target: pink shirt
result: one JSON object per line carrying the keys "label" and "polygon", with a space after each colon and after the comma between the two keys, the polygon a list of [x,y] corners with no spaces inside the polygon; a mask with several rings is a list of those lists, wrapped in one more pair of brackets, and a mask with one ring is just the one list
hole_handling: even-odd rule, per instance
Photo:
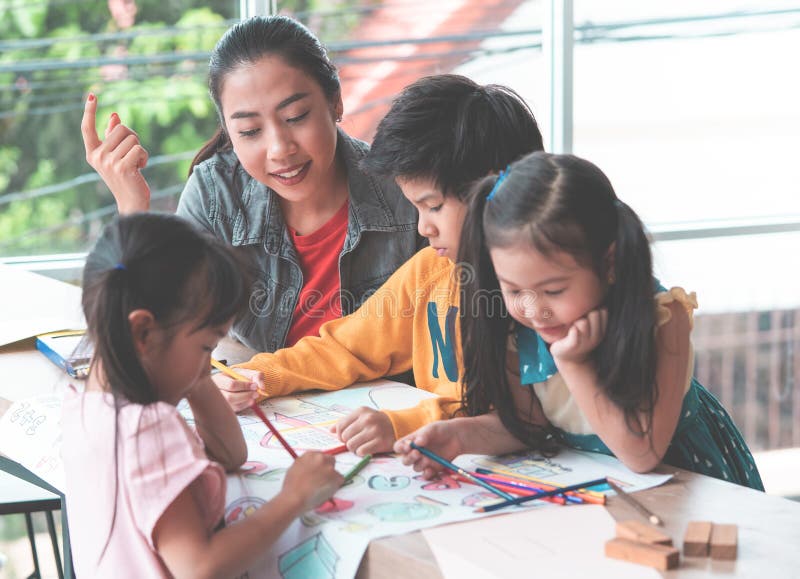
{"label": "pink shirt", "polygon": [[[130,403],[120,409],[116,430],[118,454],[114,453],[115,413],[111,395],[97,392],[78,393],[70,389],[65,398],[62,417],[63,444],[62,449],[66,479],[66,500],[75,569],[78,577],[170,577],[153,544],[153,531],[162,514],[178,495],[194,481],[192,492],[209,531],[219,523],[224,513],[226,482],[223,467],[207,458],[202,442],[173,406],[161,402],[145,406]],[[100,555],[108,538],[108,546],[101,560]],[[116,503],[116,513],[112,530],[111,523]],[[117,492],[114,496],[116,475]]]}

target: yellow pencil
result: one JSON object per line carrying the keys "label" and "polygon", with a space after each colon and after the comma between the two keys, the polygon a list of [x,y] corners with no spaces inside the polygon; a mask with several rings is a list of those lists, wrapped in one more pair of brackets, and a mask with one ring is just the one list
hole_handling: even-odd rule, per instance
{"label": "yellow pencil", "polygon": [[251,382],[253,381],[236,372],[224,364],[213,358],[211,358],[210,361],[211,365],[220,371],[232,378],[238,381],[247,382]]}

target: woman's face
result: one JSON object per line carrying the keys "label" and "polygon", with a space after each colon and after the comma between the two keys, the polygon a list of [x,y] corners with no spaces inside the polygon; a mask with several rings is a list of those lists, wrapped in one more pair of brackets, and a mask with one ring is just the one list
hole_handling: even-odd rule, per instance
{"label": "woman's face", "polygon": [[242,66],[229,73],[223,81],[220,98],[225,124],[235,152],[245,170],[255,179],[274,190],[279,196],[289,202],[303,202],[328,193],[336,186],[337,173],[336,148],[337,139],[336,122],[342,112],[342,103],[340,94],[332,101],[324,94],[319,84],[301,70],[291,66],[281,56],[269,55],[252,64]]}

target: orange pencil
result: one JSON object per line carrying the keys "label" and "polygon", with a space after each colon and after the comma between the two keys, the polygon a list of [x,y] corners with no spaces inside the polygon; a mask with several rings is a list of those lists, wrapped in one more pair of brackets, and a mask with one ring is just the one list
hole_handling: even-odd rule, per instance
{"label": "orange pencil", "polygon": [[[477,468],[477,473],[499,478],[506,478],[527,483],[546,491],[554,490],[560,488],[559,486],[542,482],[538,479],[500,470],[493,470],[482,468]],[[605,494],[594,491],[572,491],[564,494],[578,497],[587,503],[604,505],[606,501]]]}
{"label": "orange pencil", "polygon": [[[507,492],[521,496],[530,496],[534,494],[538,494],[536,490],[527,490],[511,485],[507,485],[497,481],[494,481],[490,484]],[[543,500],[557,504],[565,505],[566,501],[563,497],[545,497]],[[471,484],[475,484],[474,482],[458,474],[453,474],[452,477],[460,482]]]}

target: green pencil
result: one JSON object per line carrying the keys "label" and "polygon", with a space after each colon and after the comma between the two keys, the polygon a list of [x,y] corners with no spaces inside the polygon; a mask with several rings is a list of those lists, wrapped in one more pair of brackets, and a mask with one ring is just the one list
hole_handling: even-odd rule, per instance
{"label": "green pencil", "polygon": [[372,458],[372,454],[367,454],[355,465],[351,469],[350,471],[345,474],[343,484],[347,484],[362,470],[363,470]]}

